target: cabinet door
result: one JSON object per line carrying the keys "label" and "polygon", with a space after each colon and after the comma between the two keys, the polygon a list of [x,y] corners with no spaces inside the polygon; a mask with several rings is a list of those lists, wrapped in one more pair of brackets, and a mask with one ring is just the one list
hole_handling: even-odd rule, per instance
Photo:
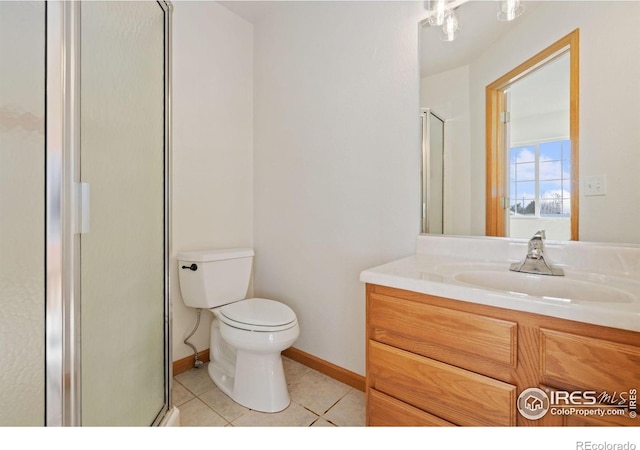
{"label": "cabinet door", "polygon": [[601,392],[606,391],[610,394],[614,392],[625,392],[632,388],[638,389],[640,385],[640,347],[622,344],[601,339],[541,328],[540,351],[543,383],[552,386],[569,386]]}
{"label": "cabinet door", "polygon": [[564,426],[575,427],[582,426],[580,427],[589,426],[640,426],[638,420],[631,419],[627,416],[580,416],[573,415],[565,417]]}
{"label": "cabinet door", "polygon": [[455,426],[450,422],[446,421],[424,411],[370,388],[368,395],[367,426],[374,426]]}
{"label": "cabinet door", "polygon": [[517,387],[506,383],[408,352],[373,341],[369,341],[369,359],[368,372],[370,387],[427,412],[458,425],[473,426],[513,426],[516,422],[515,412]]}
{"label": "cabinet door", "polygon": [[505,366],[514,368],[517,364],[517,323],[477,314],[469,313],[413,301],[372,293],[369,298],[368,307],[368,323],[371,339],[452,364],[477,371],[477,363],[472,367],[467,367],[476,361],[487,360]]}
{"label": "cabinet door", "polygon": [[[541,328],[540,333],[540,348],[542,379],[546,386],[545,391],[568,391],[572,393],[578,393],[582,391],[594,391],[591,395],[597,399],[598,405],[576,405],[578,409],[592,410],[595,414],[585,415],[576,412],[552,419],[565,426],[612,426],[617,425],[640,426],[640,419],[633,417],[636,413],[637,405],[630,405],[630,395],[635,389],[636,395],[640,382],[640,348],[607,340]],[[559,410],[566,410],[576,406],[567,400],[556,401]]]}

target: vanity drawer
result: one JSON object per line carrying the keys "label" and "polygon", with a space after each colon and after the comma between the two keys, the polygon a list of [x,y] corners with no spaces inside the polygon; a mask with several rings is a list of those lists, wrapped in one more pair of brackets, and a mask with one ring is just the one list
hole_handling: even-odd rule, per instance
{"label": "vanity drawer", "polygon": [[455,425],[408,404],[386,395],[374,389],[370,389],[368,395],[368,426],[455,426]]}
{"label": "vanity drawer", "polygon": [[383,344],[370,340],[368,349],[369,363],[367,370],[370,387],[457,425],[470,426],[513,426],[516,422],[515,412],[516,404],[516,387],[506,383]]}
{"label": "vanity drawer", "polygon": [[[483,358],[512,368],[517,366],[517,323],[476,314],[468,313],[408,300],[372,293],[369,297],[368,312],[369,338],[440,360],[439,355],[445,355],[449,358],[457,356],[461,363],[470,358]],[[458,363],[450,360],[446,362]]]}
{"label": "vanity drawer", "polygon": [[611,395],[615,390],[618,394],[633,388],[640,389],[640,347],[627,345],[596,338],[578,335],[541,328],[540,337],[541,372],[544,378],[543,383],[551,385],[567,385],[599,392],[606,391]]}

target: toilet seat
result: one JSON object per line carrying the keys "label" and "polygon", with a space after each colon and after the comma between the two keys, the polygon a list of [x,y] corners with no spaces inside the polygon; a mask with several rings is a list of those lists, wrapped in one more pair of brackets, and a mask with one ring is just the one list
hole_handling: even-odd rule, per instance
{"label": "toilet seat", "polygon": [[272,332],[286,330],[296,325],[297,321],[296,315],[291,308],[284,304],[273,300],[258,298],[251,298],[228,304],[218,309],[218,318],[223,322],[230,326],[241,329],[251,331],[257,331]]}

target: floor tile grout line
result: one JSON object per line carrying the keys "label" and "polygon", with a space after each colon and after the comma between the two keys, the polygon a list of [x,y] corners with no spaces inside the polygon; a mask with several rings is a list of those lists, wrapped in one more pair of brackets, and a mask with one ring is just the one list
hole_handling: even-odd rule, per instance
{"label": "floor tile grout line", "polygon": [[328,408],[327,409],[322,415],[323,416],[326,414],[350,393],[353,388],[350,388],[350,389],[334,403]]}
{"label": "floor tile grout line", "polygon": [[194,398],[198,400],[202,403],[210,410],[224,421],[225,421],[227,425],[231,423],[223,416],[210,406],[202,399],[198,396],[197,396]]}
{"label": "floor tile grout line", "polygon": [[[324,412],[320,414],[315,412],[297,401],[291,400],[291,403],[294,403],[302,408],[306,410],[315,416],[315,418],[309,426],[311,426],[321,418],[334,426],[340,426],[323,416],[327,413],[343,399],[348,395],[351,390],[350,390],[341,397],[324,411]],[[197,399],[202,403],[210,410],[220,417],[225,421],[227,425],[236,426],[232,424],[236,420],[244,416],[248,413],[255,410],[249,409],[243,413],[239,416],[235,418],[231,421],[228,420],[212,407],[205,402],[199,395],[204,395],[207,391],[202,394],[198,395],[189,390],[189,392],[193,394],[195,398],[192,398],[183,403],[184,404],[192,400]],[[182,385],[187,389],[186,386]]]}
{"label": "floor tile grout line", "polygon": [[[192,377],[186,377],[181,381],[173,377],[173,381],[184,389],[188,395],[194,397],[182,402],[184,404],[196,398],[206,406],[206,408],[212,412],[224,422],[225,426],[230,426],[235,427],[234,422],[245,416],[253,410],[248,409],[231,421],[227,419],[212,406],[210,406],[202,397],[217,387],[213,386],[200,394],[196,394],[193,388],[199,388],[203,387],[200,382],[199,376],[194,372]],[[343,400],[353,392],[357,390],[347,385],[346,391],[322,413],[317,413],[294,399],[290,402],[311,414],[313,419],[308,426],[312,426],[317,423],[321,419],[328,424],[332,426],[339,427],[340,425],[330,420],[325,416]],[[322,375],[321,373],[310,368],[305,368],[308,369],[296,376],[298,380],[310,372],[317,372]],[[187,385],[192,386],[191,390]]]}

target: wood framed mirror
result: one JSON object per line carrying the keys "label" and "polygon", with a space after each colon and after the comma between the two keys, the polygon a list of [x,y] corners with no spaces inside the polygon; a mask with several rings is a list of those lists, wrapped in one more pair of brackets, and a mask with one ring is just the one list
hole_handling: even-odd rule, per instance
{"label": "wood framed mirror", "polygon": [[[493,82],[486,87],[486,236],[527,237],[510,231],[512,217],[519,216],[525,219],[529,228],[545,229],[550,222],[554,225],[566,222],[566,230],[548,238],[560,240],[579,240],[579,216],[578,212],[579,192],[578,153],[579,145],[579,28],[568,34]],[[516,140],[510,138],[511,117],[509,92],[518,84],[546,69],[563,58],[568,70],[568,78],[563,89],[567,89],[566,122],[565,131],[549,130],[549,123],[556,127],[554,120],[547,120],[546,130],[535,137],[531,134],[525,139],[522,132]],[[556,175],[543,177],[541,167],[545,167]],[[549,153],[559,156],[546,156],[539,148],[548,148]],[[519,185],[527,193],[519,197],[517,193]],[[518,180],[518,174],[522,174],[523,180]],[[521,158],[526,153],[529,159]],[[552,184],[557,185],[555,189],[550,188]]]}

